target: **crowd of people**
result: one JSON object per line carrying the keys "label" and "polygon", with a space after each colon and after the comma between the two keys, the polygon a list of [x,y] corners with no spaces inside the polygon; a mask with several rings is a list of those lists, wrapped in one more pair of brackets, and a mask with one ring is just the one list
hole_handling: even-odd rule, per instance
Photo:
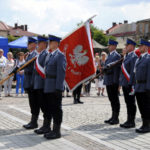
{"label": "crowd of people", "polygon": [[[16,59],[13,58],[13,56],[12,52],[8,52],[7,55],[7,59],[4,55],[3,57],[4,52],[1,48],[0,50],[0,78],[1,80],[6,77],[11,73],[15,66],[19,66],[23,64],[25,62],[24,58],[24,54],[23,52],[19,52],[18,54],[18,58]],[[16,96],[20,95],[19,94],[19,88],[21,84],[21,95],[24,96],[24,89],[23,85],[24,81],[24,70],[21,70],[21,71],[17,73],[13,76],[4,82],[3,86],[1,84],[0,87],[0,99],[2,99],[1,93],[2,95],[2,90],[4,86],[4,91],[5,97],[12,97],[13,95],[11,94],[12,86],[13,81],[16,81]]]}
{"label": "crowd of people", "polygon": [[[25,63],[25,60],[26,54],[23,53],[25,52],[20,52],[17,54],[17,58],[14,58],[12,52],[8,52],[7,54],[7,58],[3,56],[3,52],[4,53],[2,49],[0,49],[0,55],[1,53],[0,62],[0,67],[1,79],[9,75],[15,66],[20,66]],[[12,85],[13,81],[15,86],[16,84],[16,95],[14,96],[18,97],[19,95],[19,89],[21,89],[21,91],[20,93],[23,98],[24,96],[24,75],[24,70],[21,70],[13,76],[4,82],[3,87],[4,85],[4,91],[5,97],[11,97],[14,95],[11,93],[12,89]],[[103,67],[104,67],[106,56],[107,58],[107,54],[104,52],[102,52],[100,57],[98,53],[97,52],[95,56],[95,60],[96,74],[97,74],[101,72]],[[105,96],[104,93],[105,86],[103,83],[104,79],[104,75],[100,75],[102,76],[96,78],[94,84],[95,84],[95,88],[97,91],[97,96]],[[83,96],[90,96],[91,88],[91,81],[90,83],[86,85],[80,86],[79,91],[78,89],[76,90],[80,93],[78,97]],[[63,94],[63,98],[65,96],[64,94],[66,90],[66,97],[71,97],[76,91],[72,93],[72,95],[68,94],[70,93],[68,88],[65,86]],[[77,104],[76,100],[74,98],[74,103]],[[84,103],[79,100],[78,103]],[[2,92],[2,85],[1,88],[1,90],[0,94]],[[1,100],[2,98],[2,96],[0,95]],[[78,99],[80,99],[79,97]]]}

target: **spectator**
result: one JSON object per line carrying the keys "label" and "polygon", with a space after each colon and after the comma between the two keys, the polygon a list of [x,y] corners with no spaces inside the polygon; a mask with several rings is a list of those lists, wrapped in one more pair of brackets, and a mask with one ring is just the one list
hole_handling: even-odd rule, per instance
{"label": "spectator", "polygon": [[86,86],[85,84],[85,90],[86,96],[90,96],[91,83],[90,81]]}
{"label": "spectator", "polygon": [[62,96],[65,97],[64,93],[65,95],[65,90],[66,92],[66,97],[71,97],[69,94],[69,90],[67,86],[66,85],[65,83],[63,94],[62,92]]}
{"label": "spectator", "polygon": [[[4,70],[4,75],[5,77],[9,75],[9,73],[13,70],[14,66],[13,54],[10,52],[7,53],[7,58],[9,59],[6,60],[6,64]],[[11,97],[10,91],[11,92],[12,85],[13,75],[12,77],[8,79],[8,80],[4,82],[4,87],[5,97],[9,97],[7,96]]]}
{"label": "spectator", "polygon": [[[16,75],[16,95],[17,97],[19,93],[19,89],[20,83],[21,81],[21,95],[24,96],[24,89],[23,85],[24,81],[24,70],[19,71]],[[22,52],[20,52],[19,55],[19,60],[16,61],[16,65],[19,66],[20,66],[25,63],[24,57],[24,53]]]}
{"label": "spectator", "polygon": [[[100,94],[101,91],[101,95],[104,96],[105,85],[103,84],[104,80],[104,75],[103,74],[99,76],[98,87],[98,91],[97,95],[99,96]],[[100,72],[102,72],[102,69],[104,66],[107,54],[104,52],[101,53],[100,66]]]}
{"label": "spectator", "polygon": [[[96,71],[96,75],[100,73],[99,67],[100,69],[100,58],[101,57],[97,56],[95,58],[95,65]],[[98,81],[99,77],[98,76],[95,80],[95,88],[98,89]]]}
{"label": "spectator", "polygon": [[[1,80],[3,76],[2,76],[4,72],[4,68],[6,64],[6,57],[3,56],[4,52],[3,49],[0,49],[0,80]],[[0,101],[2,98],[1,94],[2,90],[2,85],[0,85]]]}

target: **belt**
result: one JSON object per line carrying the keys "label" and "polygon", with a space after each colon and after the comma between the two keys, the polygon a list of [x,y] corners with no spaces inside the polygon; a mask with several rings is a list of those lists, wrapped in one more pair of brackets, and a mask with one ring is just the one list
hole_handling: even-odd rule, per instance
{"label": "belt", "polygon": [[136,80],[136,83],[140,84],[145,83],[146,83],[146,80]]}
{"label": "belt", "polygon": [[32,72],[25,72],[25,75],[32,75]]}
{"label": "belt", "polygon": [[46,75],[46,78],[51,78],[55,79],[57,77],[54,75]]}

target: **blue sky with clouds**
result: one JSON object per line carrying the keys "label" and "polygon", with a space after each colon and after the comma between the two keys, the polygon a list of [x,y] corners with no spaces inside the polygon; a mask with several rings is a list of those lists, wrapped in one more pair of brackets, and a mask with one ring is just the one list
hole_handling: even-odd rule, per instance
{"label": "blue sky with clouds", "polygon": [[145,18],[150,18],[150,0],[137,0],[133,1],[129,0],[76,0],[0,0],[0,20],[5,22],[9,25],[14,25],[15,22],[18,22],[20,24],[28,24],[29,28],[29,31],[42,34],[55,34],[61,36],[63,36],[70,32],[75,28],[76,28],[76,24],[82,20],[84,21],[95,14],[98,16],[93,20],[95,25],[101,29],[105,30],[111,27],[113,21],[118,23],[127,20],[130,22],[134,22],[138,20],[147,19]]}

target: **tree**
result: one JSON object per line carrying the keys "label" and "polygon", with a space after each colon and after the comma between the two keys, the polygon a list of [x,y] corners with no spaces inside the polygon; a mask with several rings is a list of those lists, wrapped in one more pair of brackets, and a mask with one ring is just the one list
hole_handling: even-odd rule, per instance
{"label": "tree", "polygon": [[[100,29],[94,25],[91,25],[91,33],[92,39],[93,39],[99,43],[105,46],[107,46],[108,40],[111,39],[115,40],[115,37],[111,36],[105,35],[103,30]],[[82,20],[81,22],[76,25],[79,26],[84,22]]]}
{"label": "tree", "polygon": [[105,46],[107,45],[109,39],[114,39],[115,41],[115,37],[111,36],[105,35],[103,30],[101,30],[97,27],[93,25],[91,25],[91,30],[92,38],[99,43]]}
{"label": "tree", "polygon": [[9,35],[8,38],[8,42],[14,41],[15,40],[21,37],[14,37],[16,36]]}

